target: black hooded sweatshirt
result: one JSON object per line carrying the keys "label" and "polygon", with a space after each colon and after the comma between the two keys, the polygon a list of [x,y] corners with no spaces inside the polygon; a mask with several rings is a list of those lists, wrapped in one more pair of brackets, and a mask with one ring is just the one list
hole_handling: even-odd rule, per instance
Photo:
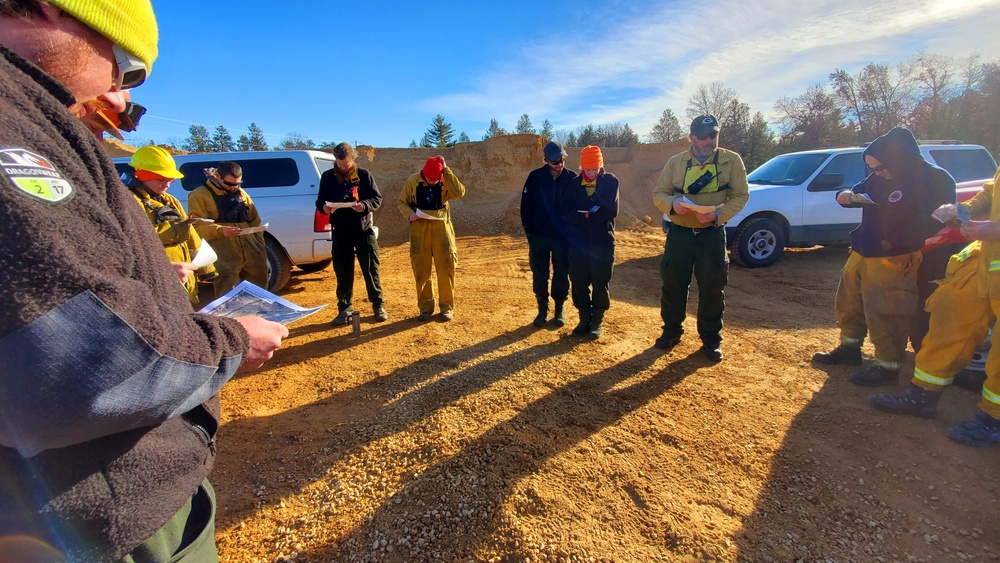
{"label": "black hooded sweatshirt", "polygon": [[876,158],[893,177],[889,181],[873,173],[853,188],[853,192],[866,194],[878,205],[864,205],[861,223],[851,234],[852,249],[865,257],[882,257],[903,255],[920,250],[926,239],[938,231],[943,225],[930,215],[940,205],[955,202],[956,192],[955,181],[947,171],[928,162],[922,157],[916,139],[908,129],[896,127],[870,144],[862,155]]}

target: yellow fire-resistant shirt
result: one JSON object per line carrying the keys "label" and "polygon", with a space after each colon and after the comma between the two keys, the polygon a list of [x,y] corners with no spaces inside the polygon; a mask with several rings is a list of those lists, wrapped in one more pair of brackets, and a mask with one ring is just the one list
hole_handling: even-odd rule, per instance
{"label": "yellow fire-resistant shirt", "polygon": [[718,185],[729,188],[710,193],[682,194],[675,191],[683,189],[688,168],[688,161],[691,160],[691,168],[697,168],[703,165],[693,154],[690,149],[670,158],[662,170],[661,175],[654,190],[653,199],[655,206],[664,213],[668,214],[670,220],[678,225],[691,228],[699,228],[709,226],[698,221],[694,213],[678,214],[673,211],[673,202],[675,198],[685,196],[696,205],[712,205],[725,204],[717,210],[718,220],[713,224],[722,225],[742,210],[749,198],[749,191],[745,166],[739,154],[726,149],[719,148],[704,162],[709,164],[713,163],[717,154]]}

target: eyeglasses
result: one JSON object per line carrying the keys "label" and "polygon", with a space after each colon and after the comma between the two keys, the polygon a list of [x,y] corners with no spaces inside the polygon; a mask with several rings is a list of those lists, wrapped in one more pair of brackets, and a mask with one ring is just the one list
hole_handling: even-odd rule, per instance
{"label": "eyeglasses", "polygon": [[880,165],[871,169],[874,172],[880,172],[886,170],[886,169],[885,165]]}
{"label": "eyeglasses", "polygon": [[548,161],[550,165],[556,166],[562,164],[564,164],[565,160],[565,158],[560,158],[556,160],[552,160]]}
{"label": "eyeglasses", "polygon": [[698,140],[705,141],[711,139],[715,139],[717,138],[718,132],[713,131],[709,133],[704,135],[698,135],[697,138]]}
{"label": "eyeglasses", "polygon": [[115,73],[113,76],[113,88],[116,90],[125,90],[134,88],[142,84],[145,80],[147,76],[147,69],[145,63],[137,57],[129,53],[124,49],[118,45],[113,45],[113,52],[116,64]]}
{"label": "eyeglasses", "polygon": [[220,181],[227,186],[236,188],[237,187],[241,187],[243,183],[243,181],[235,182],[237,183],[232,183],[224,179],[220,178]]}

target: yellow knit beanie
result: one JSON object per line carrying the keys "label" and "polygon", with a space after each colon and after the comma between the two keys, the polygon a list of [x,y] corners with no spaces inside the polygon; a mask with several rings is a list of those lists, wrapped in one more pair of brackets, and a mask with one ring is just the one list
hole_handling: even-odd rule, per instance
{"label": "yellow knit beanie", "polygon": [[47,0],[52,4],[98,32],[140,59],[146,64],[147,72],[151,72],[152,65],[157,56],[158,28],[150,0]]}

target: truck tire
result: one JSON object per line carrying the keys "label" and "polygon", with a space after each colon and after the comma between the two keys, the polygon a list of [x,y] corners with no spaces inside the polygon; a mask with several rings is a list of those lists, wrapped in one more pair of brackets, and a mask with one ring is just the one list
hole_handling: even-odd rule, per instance
{"label": "truck tire", "polygon": [[317,262],[305,264],[299,264],[295,266],[302,271],[307,273],[311,273],[321,271],[327,268],[332,263],[332,259],[328,259]]}
{"label": "truck tire", "polygon": [[266,258],[268,277],[267,281],[268,285],[267,290],[273,293],[278,293],[287,283],[291,275],[292,263],[284,249],[272,237],[265,237],[265,242]]}
{"label": "truck tire", "polygon": [[784,229],[775,221],[765,217],[757,217],[746,220],[737,228],[731,258],[739,265],[749,268],[767,267],[777,261],[784,249],[786,243]]}

